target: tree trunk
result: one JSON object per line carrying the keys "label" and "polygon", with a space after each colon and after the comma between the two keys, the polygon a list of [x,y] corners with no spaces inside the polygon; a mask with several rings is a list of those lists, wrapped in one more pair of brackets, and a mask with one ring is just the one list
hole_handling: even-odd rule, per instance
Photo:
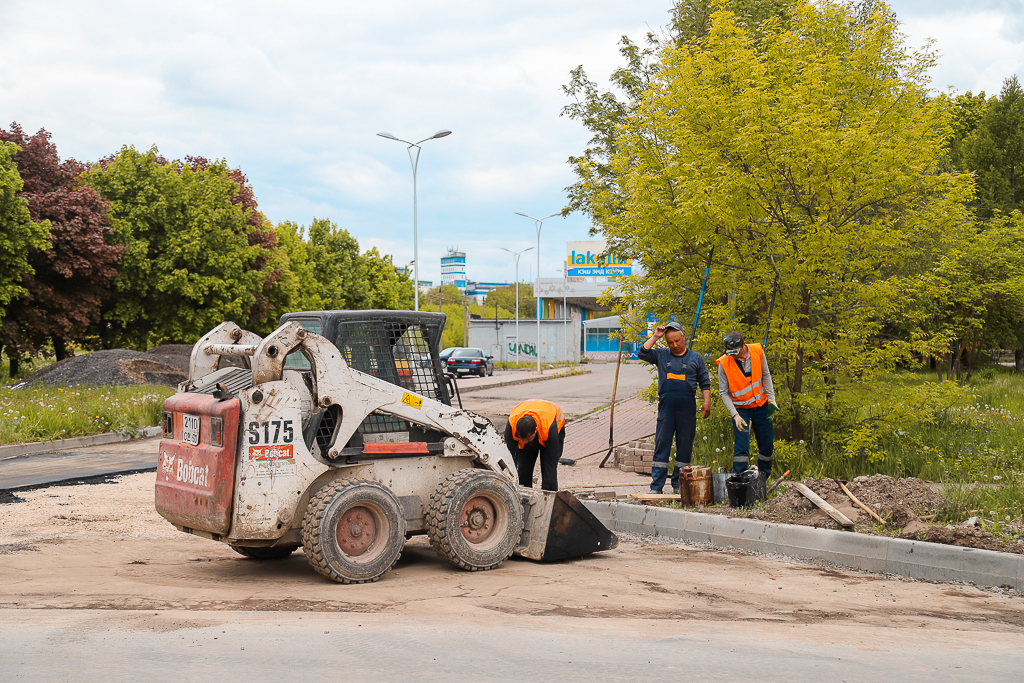
{"label": "tree trunk", "polygon": [[981,336],[977,346],[974,350],[970,357],[966,379],[968,383],[975,369],[977,359],[980,353],[982,353],[985,343],[990,316],[987,317],[983,326]]}
{"label": "tree trunk", "polygon": [[62,338],[58,337],[53,337],[52,340],[55,352],[56,359],[58,362],[67,358],[66,341]]}
{"label": "tree trunk", "polygon": [[20,357],[16,353],[9,350],[9,376],[12,380],[17,377],[20,371]]}
{"label": "tree trunk", "polygon": [[[796,347],[796,354],[793,383],[791,390],[793,401],[793,410],[791,424],[792,439],[803,439],[804,435],[799,405],[799,395],[802,391],[802,385],[804,365],[804,359],[802,345],[798,343]],[[807,315],[809,311],[811,292],[805,287],[802,292],[800,309],[803,315],[798,323],[798,329],[806,329],[809,325]]]}
{"label": "tree trunk", "polygon": [[1014,366],[1016,372],[1024,372],[1024,349],[1016,349],[1014,352]]}

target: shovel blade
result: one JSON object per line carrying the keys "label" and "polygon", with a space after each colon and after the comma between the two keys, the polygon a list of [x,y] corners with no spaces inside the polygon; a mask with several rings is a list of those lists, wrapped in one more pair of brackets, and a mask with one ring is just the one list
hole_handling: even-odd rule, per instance
{"label": "shovel blade", "polygon": [[521,488],[519,492],[524,508],[524,530],[515,554],[534,560],[547,562],[574,558],[617,547],[618,537],[606,527],[574,496],[568,491],[550,492]]}

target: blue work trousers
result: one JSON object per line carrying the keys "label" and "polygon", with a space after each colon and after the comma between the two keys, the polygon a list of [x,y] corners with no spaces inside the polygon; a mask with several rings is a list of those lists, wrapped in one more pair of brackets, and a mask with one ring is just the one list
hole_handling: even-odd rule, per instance
{"label": "blue work trousers", "polygon": [[741,432],[734,426],[734,443],[733,472],[742,472],[749,468],[750,433],[753,432],[758,448],[758,471],[770,477],[774,444],[773,422],[770,414],[772,406],[769,402],[759,407],[750,409],[742,408],[736,408],[739,414],[748,425],[748,432]]}
{"label": "blue work trousers", "polygon": [[660,396],[656,427],[655,448],[653,457],[651,491],[661,491],[665,485],[673,438],[676,442],[676,458],[671,480],[674,489],[679,487],[680,468],[690,465],[696,426],[696,406],[694,394],[678,393],[668,393]]}

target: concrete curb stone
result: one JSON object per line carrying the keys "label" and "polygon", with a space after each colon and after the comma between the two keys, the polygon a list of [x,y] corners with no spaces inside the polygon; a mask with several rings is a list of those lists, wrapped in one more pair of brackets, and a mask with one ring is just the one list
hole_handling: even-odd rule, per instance
{"label": "concrete curb stone", "polygon": [[162,434],[162,428],[158,426],[139,428],[134,434],[126,433],[110,433],[56,440],[47,442],[37,442],[0,446],[0,459],[23,456],[40,453],[48,453],[61,450],[108,444],[158,436]]}
{"label": "concrete curb stone", "polygon": [[729,517],[675,509],[643,506],[617,502],[582,501],[611,530],[660,536],[695,543],[706,543],[720,548],[735,549],[763,554],[777,554],[799,559],[824,561],[842,567],[933,581],[961,581],[981,586],[1011,588],[1024,592],[1024,556],[993,551],[902,539]]}
{"label": "concrete curb stone", "polygon": [[521,384],[548,380],[584,374],[590,374],[591,370],[587,370],[574,373],[569,372],[545,376],[511,380],[482,385],[465,387],[459,387],[459,393],[461,394],[490,389],[517,385]]}

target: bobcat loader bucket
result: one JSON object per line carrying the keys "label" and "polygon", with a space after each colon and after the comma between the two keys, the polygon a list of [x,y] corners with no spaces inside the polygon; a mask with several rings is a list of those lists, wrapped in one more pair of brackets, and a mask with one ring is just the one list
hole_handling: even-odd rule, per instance
{"label": "bobcat loader bucket", "polygon": [[577,498],[567,491],[549,492],[532,489],[519,488],[520,496],[524,510],[524,525],[520,543],[514,551],[516,555],[539,561],[556,561],[574,558],[617,547],[618,537],[600,522]]}

